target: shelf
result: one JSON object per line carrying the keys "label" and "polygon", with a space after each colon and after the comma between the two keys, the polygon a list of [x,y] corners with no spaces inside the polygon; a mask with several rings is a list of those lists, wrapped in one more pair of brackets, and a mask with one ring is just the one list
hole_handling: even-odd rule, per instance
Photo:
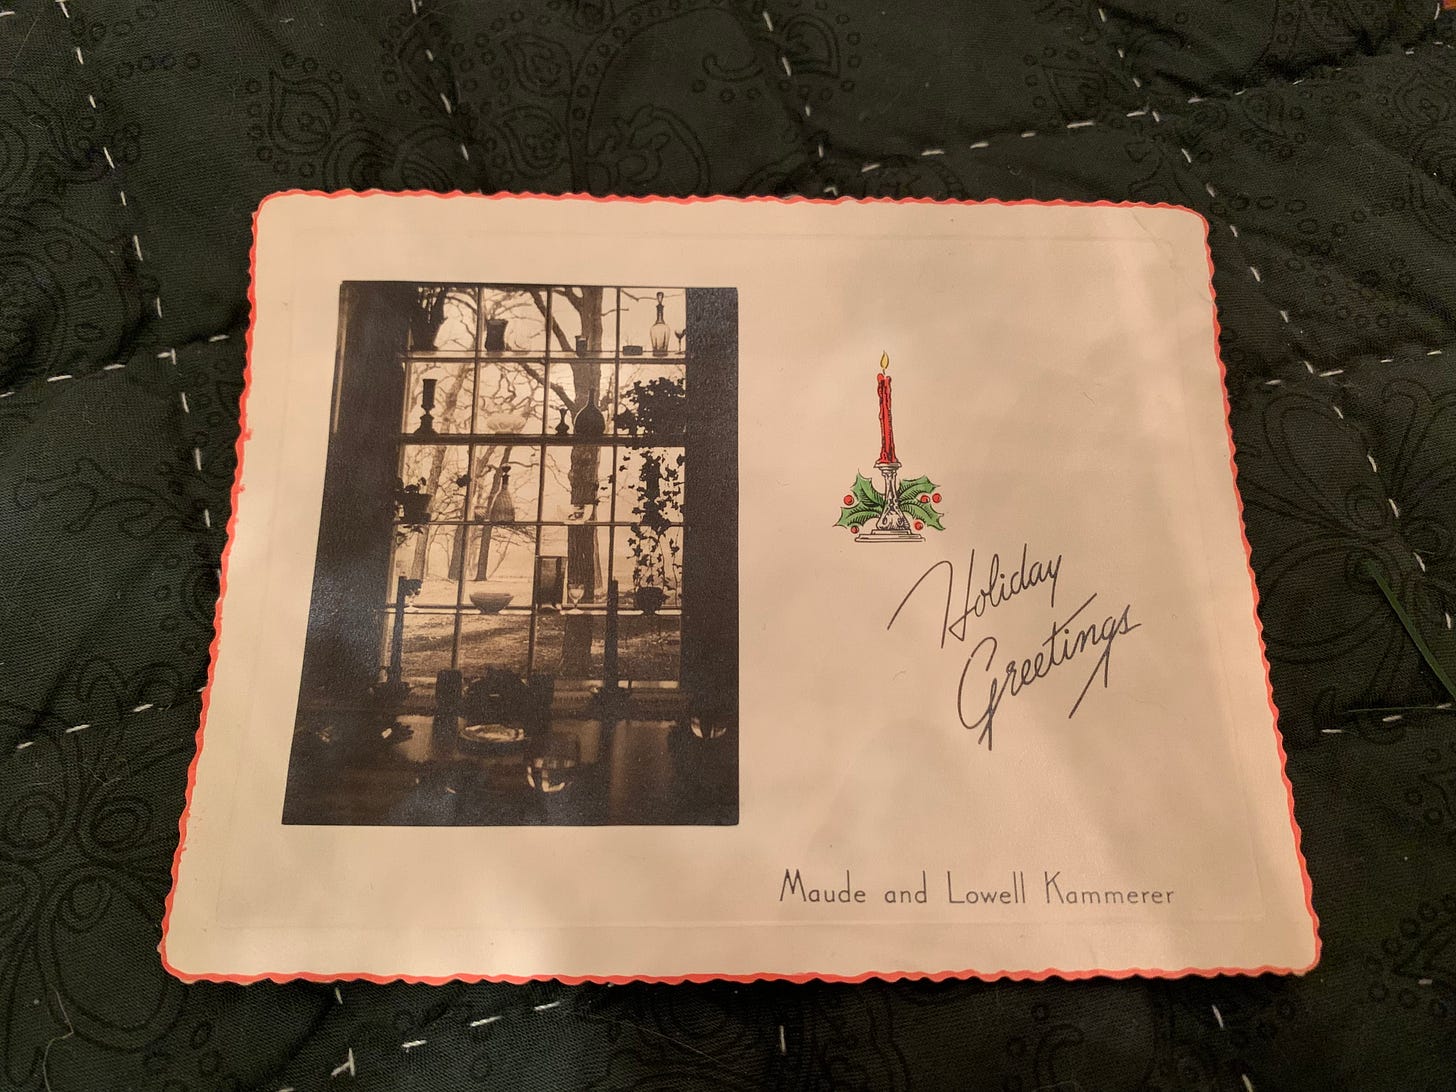
{"label": "shelf", "polygon": [[[608,527],[621,527],[626,530],[632,530],[642,525],[635,520],[518,520],[513,523],[494,523],[490,520],[447,520],[443,517],[423,523],[411,523],[407,520],[395,520],[395,526],[413,529],[417,527],[491,527],[504,531],[528,531],[536,527],[599,527],[604,530]],[[687,520],[667,520],[667,527],[687,527]]]}
{"label": "shelf", "polygon": [[559,435],[549,431],[544,432],[492,433],[443,432],[422,433],[412,432],[399,434],[399,443],[405,446],[460,446],[472,444],[479,446],[504,446],[605,447],[670,448],[690,446],[683,435],[656,437],[607,432],[600,436],[586,438],[569,435]]}
{"label": "shelf", "polygon": [[[541,364],[548,361],[553,364],[570,363],[574,361],[587,361],[599,363],[613,363],[619,360],[627,364],[680,365],[687,364],[687,353],[671,352],[659,355],[647,351],[640,354],[617,353],[610,350],[602,350],[581,356],[574,351],[540,349],[536,350],[511,350],[496,352],[483,351],[478,355],[482,364],[493,362]],[[398,358],[405,363],[472,363],[477,358],[474,350],[431,350],[400,353]]]}
{"label": "shelf", "polygon": [[[458,604],[428,604],[418,605],[411,603],[405,606],[405,616],[446,616],[455,614],[528,618],[533,612],[533,608],[528,606],[506,606],[500,610],[482,614],[476,607],[469,603]],[[580,616],[604,617],[609,613],[605,605],[595,605],[579,608],[569,608],[544,605],[535,609],[536,613],[558,615],[565,617]],[[619,617],[682,617],[682,609],[664,607],[649,615],[639,609],[620,607],[616,612]],[[398,607],[391,602],[374,608],[376,613],[393,617]],[[631,594],[629,588],[623,595]]]}

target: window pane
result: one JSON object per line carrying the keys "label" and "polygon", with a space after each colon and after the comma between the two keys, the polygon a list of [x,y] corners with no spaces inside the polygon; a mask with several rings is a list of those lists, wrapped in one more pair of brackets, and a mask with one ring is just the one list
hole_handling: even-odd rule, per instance
{"label": "window pane", "polygon": [[581,611],[543,612],[537,618],[535,673],[555,675],[558,680],[598,680],[602,678],[606,614]]}
{"label": "window pane", "polygon": [[605,608],[607,595],[609,534],[607,527],[575,526],[542,526],[541,531],[541,556],[561,559],[563,576],[563,607],[569,609],[574,606]]}
{"label": "window pane", "polygon": [[640,436],[659,443],[682,443],[687,431],[686,371],[683,365],[648,364],[624,359],[620,372],[620,390],[612,416],[618,433],[633,437]]}
{"label": "window pane", "polygon": [[428,436],[434,433],[454,433],[470,431],[473,367],[469,360],[452,360],[412,358],[406,362],[406,405],[403,430],[418,436]]}
{"label": "window pane", "polygon": [[574,353],[553,355],[550,365],[548,401],[548,432],[556,436],[595,437],[610,431],[614,400],[613,394],[614,368],[612,359],[597,359],[584,357]]}
{"label": "window pane", "polygon": [[487,669],[503,670],[521,678],[525,677],[529,638],[529,617],[521,614],[483,614],[476,612],[462,616],[461,631],[460,663],[467,685],[484,674]]}
{"label": "window pane", "polygon": [[579,350],[586,359],[597,359],[601,354],[609,359],[615,354],[617,330],[616,305],[616,290],[597,286],[566,286],[552,289],[552,327],[550,343],[553,354],[565,353],[575,357]]}
{"label": "window pane", "polygon": [[463,519],[468,451],[464,446],[406,444],[403,449],[400,479],[394,499],[396,521],[413,525],[438,520]]}
{"label": "window pane", "polygon": [[[403,639],[400,645],[402,678],[411,688],[405,701],[410,707],[419,708],[433,703],[437,672],[450,668],[456,612],[406,610],[403,622]],[[380,667],[380,680],[386,678],[391,661],[395,627],[394,611],[385,611],[383,617],[385,634],[383,662]]]}
{"label": "window pane", "polygon": [[610,513],[612,448],[604,445],[591,444],[568,447],[547,447],[542,512],[542,521],[608,521]]}
{"label": "window pane", "polygon": [[417,288],[417,306],[410,325],[409,346],[413,352],[473,353],[476,337],[476,295],[474,287],[443,285],[422,285]]}
{"label": "window pane", "polygon": [[475,432],[483,434],[522,434],[536,436],[542,432],[544,421],[545,365],[543,359],[497,358],[482,357],[480,367]]}
{"label": "window pane", "polygon": [[465,559],[464,603],[483,614],[529,609],[532,604],[532,577],[534,569],[535,529],[529,525],[488,525],[467,527],[469,547]]}
{"label": "window pane", "polygon": [[544,313],[546,293],[543,289],[507,287],[485,287],[481,294],[481,310],[484,327],[483,348],[487,354],[522,351],[540,354],[545,347],[545,326]]}
{"label": "window pane", "polygon": [[657,615],[653,616],[628,614],[620,618],[620,630],[619,657],[621,678],[634,681],[677,681],[680,677],[680,654],[681,636],[680,615]]}
{"label": "window pane", "polygon": [[617,528],[614,556],[614,574],[621,589],[623,607],[639,608],[637,590],[649,586],[662,589],[662,609],[678,609],[681,605],[683,531],[682,527],[672,527],[658,534],[644,527]]}
{"label": "window pane", "polygon": [[459,576],[466,529],[458,524],[431,524],[417,529],[397,528],[390,582],[384,597],[385,602],[394,602],[398,592],[398,578],[421,582],[418,591],[406,599],[411,607],[440,606],[454,607],[457,603],[459,592]]}
{"label": "window pane", "polygon": [[621,336],[623,357],[639,354],[649,357],[682,356],[683,337],[686,333],[686,294],[683,288],[622,288]]}
{"label": "window pane", "polygon": [[474,521],[488,521],[504,525],[535,522],[537,513],[537,496],[539,488],[540,449],[532,444],[481,444],[475,448],[475,475],[472,493],[470,518]]}
{"label": "window pane", "polygon": [[685,455],[682,448],[647,447],[623,447],[617,449],[616,520],[658,527],[665,523],[680,523],[683,519],[683,492],[685,484]]}

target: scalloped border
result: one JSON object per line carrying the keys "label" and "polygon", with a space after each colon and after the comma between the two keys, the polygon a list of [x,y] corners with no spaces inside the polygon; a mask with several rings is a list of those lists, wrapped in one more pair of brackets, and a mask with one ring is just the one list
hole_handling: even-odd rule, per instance
{"label": "scalloped border", "polygon": [[[1213,977],[1224,975],[1305,974],[1318,964],[1323,944],[1293,796],[1259,611],[1259,595],[1246,528],[1231,421],[1226,367],[1219,351],[1220,333],[1208,219],[1195,209],[1163,202],[1044,200],[939,200],[931,198],[883,198],[729,197],[595,196],[587,194],[489,193],[365,190],[322,191],[295,188],[266,195],[252,215],[252,242],[249,253],[249,319],[236,451],[237,461],[231,493],[226,545],[220,558],[220,586],[214,614],[214,631],[193,756],[188,768],[184,807],[178,822],[179,838],[171,869],[172,884],[166,897],[158,952],[165,971],[183,982],[224,982],[244,985],[262,981],[330,983],[344,981],[441,985],[452,982],[524,984],[554,980],[565,985],[649,983],[666,984],[777,981],[854,984],[870,980],[898,981],[1094,979]],[[236,975],[184,972],[169,962],[166,945],[206,725],[220,639],[230,553],[233,545],[247,439],[247,400],[251,385],[254,332],[258,319],[256,287],[259,216],[268,202],[282,196],[334,197],[387,197],[492,200],[530,199],[564,201],[694,204],[713,202],[829,205],[898,204],[1143,208],[1172,210],[1196,216],[1203,226],[1214,334],[1214,356],[1219,368],[1231,474],[1253,600],[1253,611],[1278,757],[1314,941],[1313,960],[1305,967],[1130,968],[1066,971],[1051,967],[1041,970],[867,971],[854,975],[767,972],[748,975],[703,973],[674,976],[585,976],[460,974],[443,976],[383,975],[344,972],[334,975],[304,971]]]}

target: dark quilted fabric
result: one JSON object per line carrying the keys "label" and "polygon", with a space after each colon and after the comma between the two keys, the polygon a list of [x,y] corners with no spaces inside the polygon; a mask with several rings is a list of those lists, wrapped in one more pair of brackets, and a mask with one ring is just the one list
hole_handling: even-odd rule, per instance
{"label": "dark quilted fabric", "polygon": [[[1005,0],[959,5],[913,0],[385,0],[353,5],[263,0],[4,0],[0,29],[0,1087],[68,1089],[492,1088],[501,1089],[1456,1089],[1456,718],[1363,564],[1383,572],[1434,644],[1448,633],[1456,602],[1456,24],[1429,0]],[[266,985],[184,987],[164,975],[155,951],[205,667],[232,471],[243,363],[250,214],[264,194],[285,187],[1102,199],[1178,202],[1209,218],[1240,476],[1274,680],[1324,939],[1323,963],[1304,979],[659,987]]]}

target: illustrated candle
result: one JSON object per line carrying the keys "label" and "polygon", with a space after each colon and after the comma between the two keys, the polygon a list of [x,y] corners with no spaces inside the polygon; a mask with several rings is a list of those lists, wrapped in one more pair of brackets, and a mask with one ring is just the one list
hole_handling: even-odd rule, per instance
{"label": "illustrated candle", "polygon": [[880,371],[877,376],[877,387],[882,444],[877,464],[898,464],[895,451],[891,411],[891,381],[888,375],[889,359],[887,353],[882,353],[880,364]]}

